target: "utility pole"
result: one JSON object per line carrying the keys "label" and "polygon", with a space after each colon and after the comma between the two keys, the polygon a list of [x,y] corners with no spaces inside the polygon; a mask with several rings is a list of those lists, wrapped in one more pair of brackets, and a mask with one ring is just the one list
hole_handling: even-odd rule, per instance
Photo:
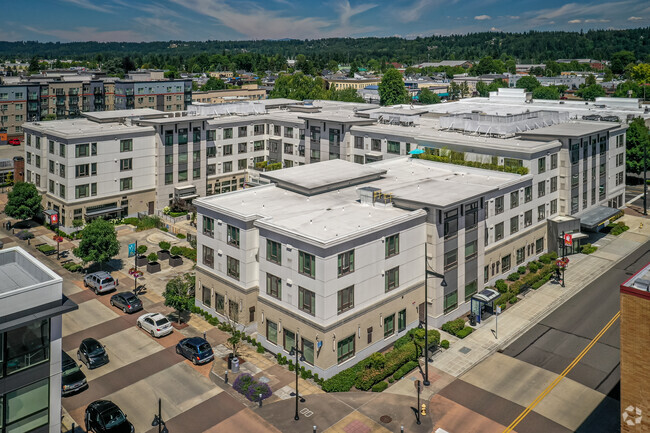
{"label": "utility pole", "polygon": [[[648,140],[645,140],[644,145],[643,161],[644,175],[643,177],[644,181],[644,196],[643,200],[644,206],[644,215],[648,216],[647,215],[647,154]],[[644,89],[645,91],[645,86]]]}

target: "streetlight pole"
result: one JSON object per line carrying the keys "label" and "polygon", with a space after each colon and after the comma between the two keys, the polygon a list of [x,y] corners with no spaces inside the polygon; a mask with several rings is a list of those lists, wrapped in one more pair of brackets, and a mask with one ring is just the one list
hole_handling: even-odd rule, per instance
{"label": "streetlight pole", "polygon": [[428,378],[428,366],[429,362],[428,351],[428,285],[428,277],[431,275],[442,279],[441,285],[444,289],[447,285],[444,275],[437,273],[430,269],[428,262],[428,245],[425,241],[425,255],[424,259],[425,267],[425,288],[424,311],[425,344],[424,352],[425,358],[425,368],[423,382],[422,382],[424,386],[429,386],[430,382]]}
{"label": "streetlight pole", "polygon": [[151,424],[151,425],[155,427],[156,425],[158,428],[158,433],[168,433],[168,431],[166,427],[166,425],[162,418],[162,403],[160,398],[159,397],[158,406],[158,414],[153,416],[155,417],[154,418]]}
{"label": "streetlight pole", "polygon": [[303,351],[300,350],[295,346],[291,348],[289,355],[291,356],[295,356],[296,361],[295,362],[296,381],[295,402],[295,413],[294,420],[299,420],[299,416],[298,412],[299,408],[299,399],[304,400],[300,398],[299,394],[298,385],[299,360],[299,354],[300,356],[300,361],[305,361],[304,355]]}
{"label": "streetlight pole", "polygon": [[420,380],[416,381],[417,389],[417,397],[418,401],[416,409],[416,424],[419,425],[421,424],[420,415],[420,395],[421,389]]}
{"label": "streetlight pole", "polygon": [[[643,158],[644,178],[644,197],[643,201],[644,205],[644,215],[647,215],[647,149],[648,145],[646,140],[644,143],[644,154]],[[645,86],[644,89],[645,91]]]}

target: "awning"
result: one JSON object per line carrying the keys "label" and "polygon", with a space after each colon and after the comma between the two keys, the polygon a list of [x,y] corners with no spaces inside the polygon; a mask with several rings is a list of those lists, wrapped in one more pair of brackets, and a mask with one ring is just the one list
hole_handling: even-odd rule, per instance
{"label": "awning", "polygon": [[383,157],[383,154],[380,152],[371,151],[371,152],[366,153],[365,156],[371,156],[369,157],[379,158]]}
{"label": "awning", "polygon": [[96,210],[86,212],[86,217],[94,216],[103,215],[111,213],[123,211],[121,207],[110,207],[108,208],[107,208]]}
{"label": "awning", "polygon": [[472,296],[472,299],[475,299],[482,302],[490,302],[495,300],[500,297],[500,293],[498,291],[491,289],[485,289],[480,292]]}
{"label": "awning", "polygon": [[186,195],[178,196],[179,199],[184,200],[190,200],[199,197],[199,195],[197,194],[190,194]]}
{"label": "awning", "polygon": [[605,222],[622,211],[618,209],[605,206],[599,206],[584,213],[580,218],[581,227],[586,229],[593,230],[597,228],[601,224]]}
{"label": "awning", "polygon": [[[584,233],[578,232],[576,233],[568,233],[566,234],[571,234],[573,240],[577,240],[587,238],[589,237],[589,235]],[[558,237],[558,240],[562,240],[563,239],[561,233]]]}

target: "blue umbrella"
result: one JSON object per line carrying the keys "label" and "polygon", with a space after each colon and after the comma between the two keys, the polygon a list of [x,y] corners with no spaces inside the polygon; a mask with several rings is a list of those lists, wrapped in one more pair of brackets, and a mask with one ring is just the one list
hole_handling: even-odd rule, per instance
{"label": "blue umbrella", "polygon": [[425,151],[421,149],[417,149],[417,148],[410,151],[409,154],[413,155],[417,155],[425,153]]}

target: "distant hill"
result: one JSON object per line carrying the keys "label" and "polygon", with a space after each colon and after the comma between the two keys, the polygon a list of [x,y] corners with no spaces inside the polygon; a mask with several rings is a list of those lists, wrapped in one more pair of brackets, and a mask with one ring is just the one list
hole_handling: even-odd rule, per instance
{"label": "distant hill", "polygon": [[610,59],[613,53],[623,50],[633,51],[637,59],[650,61],[650,27],[625,30],[593,30],[582,33],[566,32],[542,32],[534,31],[523,33],[486,32],[461,35],[423,37],[410,40],[395,37],[340,38],[309,40],[213,41],[196,42],[178,41],[135,43],[109,43],[87,42],[62,43],[18,42],[0,42],[0,59],[22,58],[27,59],[35,55],[44,58],[91,60],[99,53],[105,58],[130,56],[136,59],[142,59],[151,55],[189,58],[203,54],[211,55],[218,54],[254,53],[269,56],[280,55],[286,58],[294,58],[301,53],[319,64],[329,60],[344,62],[355,60],[364,61],[371,59],[402,62],[408,64],[430,60],[453,59],[477,60],[488,55],[497,58],[503,55],[509,55],[521,62],[536,62],[561,58],[579,58]]}

